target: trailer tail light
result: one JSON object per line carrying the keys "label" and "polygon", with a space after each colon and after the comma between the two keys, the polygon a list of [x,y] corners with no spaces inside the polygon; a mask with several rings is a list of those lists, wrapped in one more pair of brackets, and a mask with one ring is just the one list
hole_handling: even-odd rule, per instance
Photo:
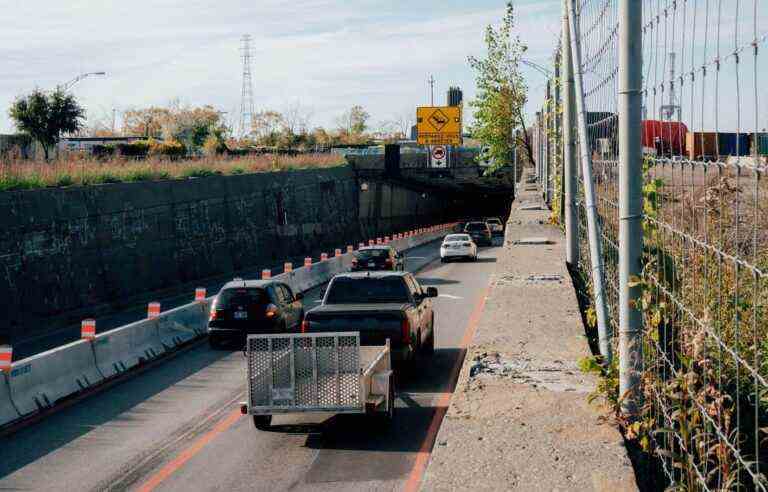
{"label": "trailer tail light", "polygon": [[309,331],[309,321],[305,319],[305,320],[302,321],[301,326],[301,333],[308,333]]}
{"label": "trailer tail light", "polygon": [[410,324],[408,318],[402,320],[401,328],[403,341],[406,345],[411,343],[411,331]]}
{"label": "trailer tail light", "polygon": [[265,315],[268,319],[272,319],[276,317],[278,313],[278,310],[277,306],[273,304],[269,304],[266,308]]}

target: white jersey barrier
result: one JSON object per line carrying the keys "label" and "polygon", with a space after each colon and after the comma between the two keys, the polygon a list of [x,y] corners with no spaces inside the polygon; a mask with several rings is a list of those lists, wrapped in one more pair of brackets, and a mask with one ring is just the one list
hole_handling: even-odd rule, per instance
{"label": "white jersey barrier", "polygon": [[104,379],[96,367],[93,349],[90,342],[80,340],[14,363],[10,373],[10,395],[16,408],[23,417],[52,406],[59,400],[99,383]]}
{"label": "white jersey barrier", "polygon": [[[0,427],[54,405],[63,398],[78,393],[171,351],[187,342],[205,335],[212,296],[159,314],[155,317],[142,320],[97,335],[91,340],[80,340],[13,363],[9,372],[0,374]],[[345,253],[273,277],[287,283],[297,292],[306,292],[327,282],[335,275],[349,270],[355,254]],[[403,251],[431,242],[450,232],[452,224],[428,229],[421,233],[388,242],[397,249]]]}

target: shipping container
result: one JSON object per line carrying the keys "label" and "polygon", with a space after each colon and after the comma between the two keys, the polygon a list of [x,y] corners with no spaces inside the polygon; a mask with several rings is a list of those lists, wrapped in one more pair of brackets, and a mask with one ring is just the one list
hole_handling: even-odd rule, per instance
{"label": "shipping container", "polygon": [[700,160],[703,158],[715,158],[718,152],[717,135],[715,132],[688,132],[686,135],[686,148],[689,160]]}
{"label": "shipping container", "polygon": [[686,125],[680,122],[653,120],[643,120],[641,130],[642,146],[655,149],[657,155],[662,156],[682,155],[686,154],[686,135],[688,132]]}
{"label": "shipping container", "polygon": [[750,147],[750,152],[756,151],[758,155],[768,155],[768,133],[759,133],[750,135],[752,143]]}
{"label": "shipping container", "polygon": [[745,156],[750,155],[749,134],[745,133],[726,133],[720,132],[718,135],[718,151],[719,157],[736,156]]}

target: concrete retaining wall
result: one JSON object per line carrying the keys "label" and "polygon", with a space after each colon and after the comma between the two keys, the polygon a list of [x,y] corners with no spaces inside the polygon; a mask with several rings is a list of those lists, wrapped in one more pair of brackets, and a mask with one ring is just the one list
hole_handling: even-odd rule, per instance
{"label": "concrete retaining wall", "polygon": [[200,280],[227,276],[241,269],[281,264],[286,259],[296,259],[345,246],[340,238],[349,243],[442,220],[447,200],[433,195],[423,197],[419,192],[379,182],[370,182],[368,191],[363,191],[352,169],[343,168],[259,174],[0,193],[0,299],[0,341],[18,342],[75,321],[145,301],[149,296],[172,292]]}

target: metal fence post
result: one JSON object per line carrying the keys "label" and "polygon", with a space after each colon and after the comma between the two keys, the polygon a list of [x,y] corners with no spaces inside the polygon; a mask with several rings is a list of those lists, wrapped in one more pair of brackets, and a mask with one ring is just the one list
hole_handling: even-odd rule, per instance
{"label": "metal fence post", "polygon": [[563,93],[563,156],[564,208],[566,239],[566,262],[574,267],[579,262],[579,226],[576,201],[577,197],[578,177],[576,150],[576,141],[574,137],[575,119],[576,112],[573,71],[567,11],[563,17],[562,77],[564,82]]}
{"label": "metal fence post", "polygon": [[627,416],[636,416],[640,397],[639,386],[641,380],[642,362],[642,312],[632,305],[640,297],[640,288],[629,285],[632,278],[641,276],[641,259],[643,244],[642,215],[643,211],[642,180],[641,116],[642,64],[642,3],[635,0],[619,0],[619,70],[618,74],[619,152],[619,360],[620,394],[623,398],[622,409]]}
{"label": "metal fence post", "polygon": [[579,20],[576,15],[575,0],[568,0],[568,12],[572,53],[572,60],[575,85],[578,129],[584,188],[586,214],[587,218],[588,238],[592,268],[592,281],[597,321],[600,352],[606,362],[611,362],[611,335],[608,324],[608,316],[604,285],[604,267],[600,241],[601,236],[597,213],[593,180],[591,150],[588,134],[581,61],[581,52],[579,26]]}
{"label": "metal fence post", "polygon": [[544,199],[546,204],[550,205],[550,198],[549,194],[550,184],[549,185],[550,178],[551,144],[550,140],[551,136],[550,128],[551,130],[551,80],[548,80],[546,87],[546,104],[543,109],[544,119],[544,144],[545,160],[543,184],[544,186]]}

